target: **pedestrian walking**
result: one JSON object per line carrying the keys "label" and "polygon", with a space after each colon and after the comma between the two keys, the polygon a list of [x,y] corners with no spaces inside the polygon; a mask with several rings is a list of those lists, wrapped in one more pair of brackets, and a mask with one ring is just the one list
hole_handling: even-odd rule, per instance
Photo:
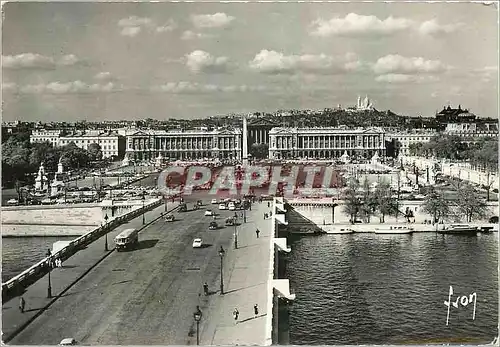
{"label": "pedestrian walking", "polygon": [[235,321],[237,321],[239,316],[239,312],[237,308],[235,308],[233,312],[233,316]]}
{"label": "pedestrian walking", "polygon": [[258,310],[258,306],[256,303],[254,306],[254,312],[255,316],[257,316],[259,312]]}
{"label": "pedestrian walking", "polygon": [[267,219],[267,213],[264,213],[264,219]]}
{"label": "pedestrian walking", "polygon": [[267,203],[268,208],[270,208],[270,202]]}
{"label": "pedestrian walking", "polygon": [[25,309],[25,307],[26,303],[24,298],[22,297],[21,296],[19,303],[19,309],[21,313],[24,313]]}
{"label": "pedestrian walking", "polygon": [[205,296],[207,296],[209,293],[208,288],[208,284],[205,282],[203,286]]}
{"label": "pedestrian walking", "polygon": [[260,230],[258,229],[256,229],[256,232],[255,230],[257,238],[259,238],[259,236]]}

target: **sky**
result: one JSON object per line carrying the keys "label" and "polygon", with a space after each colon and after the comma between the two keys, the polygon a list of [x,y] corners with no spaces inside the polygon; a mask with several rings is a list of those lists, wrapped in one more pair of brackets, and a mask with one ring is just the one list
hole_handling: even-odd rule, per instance
{"label": "sky", "polygon": [[2,68],[3,120],[48,121],[167,119],[194,119],[233,113],[266,112],[293,109],[318,109],[354,106],[358,96],[368,95],[377,109],[392,111],[402,115],[431,117],[446,105],[461,106],[481,117],[498,117],[498,9],[478,3],[137,3],[20,3],[3,4]]}

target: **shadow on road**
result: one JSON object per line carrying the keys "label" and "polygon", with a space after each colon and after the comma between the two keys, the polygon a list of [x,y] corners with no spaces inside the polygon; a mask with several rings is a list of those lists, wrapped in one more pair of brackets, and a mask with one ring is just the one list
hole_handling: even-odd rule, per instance
{"label": "shadow on road", "polygon": [[201,247],[198,248],[207,248],[213,246],[212,244],[202,244]]}
{"label": "shadow on road", "polygon": [[242,290],[254,287],[265,284],[265,282],[261,282],[263,283],[260,283],[250,286],[234,289],[227,291],[226,290],[224,294],[228,294]]}
{"label": "shadow on road", "polygon": [[255,245],[240,246],[238,246],[238,249],[240,249],[254,247],[261,246],[257,244],[253,244]]}
{"label": "shadow on road", "polygon": [[24,313],[31,312],[39,311],[44,309],[46,307],[39,307],[41,308],[36,308],[25,310]]}
{"label": "shadow on road", "polygon": [[148,240],[141,240],[138,245],[138,246],[132,249],[126,250],[121,251],[123,252],[131,252],[146,249],[154,247],[157,243],[158,243],[159,239],[152,239]]}
{"label": "shadow on road", "polygon": [[268,314],[262,314],[257,316],[256,316],[245,319],[238,322],[237,323],[239,324],[255,319],[266,316]]}

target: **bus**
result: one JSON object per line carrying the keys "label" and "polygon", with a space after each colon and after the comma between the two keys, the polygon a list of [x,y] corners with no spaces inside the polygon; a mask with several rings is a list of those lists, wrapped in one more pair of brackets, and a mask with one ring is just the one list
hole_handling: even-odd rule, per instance
{"label": "bus", "polygon": [[117,251],[121,251],[123,249],[133,248],[133,247],[137,246],[139,242],[138,237],[138,230],[134,229],[127,229],[125,230],[115,237],[115,243]]}

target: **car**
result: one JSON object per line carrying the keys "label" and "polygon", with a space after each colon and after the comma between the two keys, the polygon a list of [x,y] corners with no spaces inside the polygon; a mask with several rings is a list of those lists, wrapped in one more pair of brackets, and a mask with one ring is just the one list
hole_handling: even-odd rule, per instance
{"label": "car", "polygon": [[216,199],[212,199],[211,202],[211,204],[218,204],[218,200]]}
{"label": "car", "polygon": [[220,203],[218,208],[220,209],[218,210],[226,210],[226,204],[222,203]]}
{"label": "car", "polygon": [[218,227],[217,223],[214,221],[212,221],[209,226],[209,230],[216,230]]}
{"label": "car", "polygon": [[214,212],[210,210],[206,210],[204,214],[206,216],[213,216],[214,214]]}
{"label": "car", "polygon": [[194,248],[201,248],[202,246],[202,240],[201,238],[197,238],[193,240],[192,248],[193,247]]}
{"label": "car", "polygon": [[232,202],[231,201],[228,205],[228,210],[233,211],[236,209],[235,204]]}
{"label": "car", "polygon": [[20,203],[19,202],[17,199],[10,199],[7,201],[7,205],[16,206]]}
{"label": "car", "polygon": [[64,338],[59,344],[59,345],[64,346],[73,345],[77,345],[77,341],[73,338]]}
{"label": "car", "polygon": [[173,222],[175,219],[174,215],[170,215],[172,214],[165,216],[164,219],[166,222]]}

